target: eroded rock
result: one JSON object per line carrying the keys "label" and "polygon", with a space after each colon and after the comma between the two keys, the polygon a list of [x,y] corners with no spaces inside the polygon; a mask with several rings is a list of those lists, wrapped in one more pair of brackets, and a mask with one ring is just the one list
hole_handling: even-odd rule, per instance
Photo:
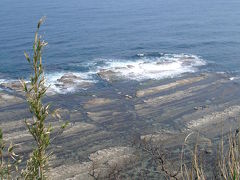
{"label": "eroded rock", "polygon": [[23,102],[25,101],[21,98],[11,95],[4,93],[1,92],[0,95],[0,107],[3,106],[5,106],[18,103]]}
{"label": "eroded rock", "polygon": [[88,109],[94,107],[106,105],[110,104],[114,102],[114,100],[106,98],[95,98],[93,99],[88,101],[84,106],[84,108]]}
{"label": "eroded rock", "polygon": [[76,81],[84,80],[82,78],[71,73],[67,74],[65,74],[59,79],[56,80],[59,82],[65,84],[74,84],[75,80]]}
{"label": "eroded rock", "polygon": [[18,92],[23,92],[23,88],[21,82],[19,81],[11,81],[7,82],[1,83],[2,86],[11,90]]}
{"label": "eroded rock", "polygon": [[101,70],[97,73],[100,78],[107,81],[112,82],[119,79],[119,74],[118,73],[111,70],[103,70],[105,69]]}
{"label": "eroded rock", "polygon": [[89,130],[93,130],[95,127],[95,125],[87,123],[81,122],[77,122],[69,125],[68,126],[66,129],[65,131],[64,129],[63,135],[68,136],[81,132]]}
{"label": "eroded rock", "polygon": [[71,73],[66,73],[58,79],[52,82],[51,83],[49,88],[47,92],[48,92],[48,95],[53,95],[57,93],[64,94],[74,92],[80,89],[85,89],[90,87],[93,85],[93,81],[90,81],[92,80],[82,78],[80,75]]}
{"label": "eroded rock", "polygon": [[233,107],[226,108],[224,111],[214,112],[208,115],[206,115],[199,119],[195,120],[193,120],[187,123],[187,127],[191,129],[192,128],[197,128],[201,126],[208,126],[210,124],[217,123],[215,122],[221,123],[221,122],[226,120],[232,117],[233,118],[240,116],[240,106],[231,106]]}
{"label": "eroded rock", "polygon": [[120,169],[125,167],[136,161],[136,157],[134,154],[134,149],[129,147],[124,147],[121,146],[117,147],[112,147],[110,148],[97,151],[97,152],[90,155],[89,158],[94,164],[95,168],[95,173],[101,177],[105,177],[115,168],[116,168]]}
{"label": "eroded rock", "polygon": [[150,141],[154,143],[158,143],[166,140],[174,136],[174,134],[172,133],[161,132],[153,134],[142,135],[140,138],[140,139],[145,141],[148,142]]}
{"label": "eroded rock", "polygon": [[129,147],[124,147],[121,146],[117,147],[112,147],[107,149],[103,149],[91,154],[89,158],[91,161],[75,164],[63,165],[50,170],[50,175],[51,179],[63,179],[61,178],[72,180],[83,179],[90,180],[94,179],[93,177],[88,174],[90,174],[94,175],[96,177],[104,179],[106,177],[112,172],[115,168],[122,169],[131,164],[135,162],[136,158],[134,154],[134,149],[133,149]]}
{"label": "eroded rock", "polygon": [[152,87],[137,91],[136,96],[138,97],[142,97],[158,93],[164,90],[167,90],[172,88],[176,88],[177,86],[181,86],[192,83],[201,81],[202,80],[206,78],[206,76],[202,76],[198,77],[195,77],[186,79],[182,79],[168,84]]}

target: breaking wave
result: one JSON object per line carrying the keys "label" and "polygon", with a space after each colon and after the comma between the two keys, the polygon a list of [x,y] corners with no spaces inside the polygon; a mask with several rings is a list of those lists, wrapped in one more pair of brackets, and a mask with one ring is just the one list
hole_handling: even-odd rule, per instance
{"label": "breaking wave", "polygon": [[95,82],[95,81],[92,77],[90,72],[86,73],[72,72],[53,72],[55,73],[50,73],[46,74],[46,83],[49,87],[48,91],[54,93],[64,94],[69,93],[75,92],[78,89],[83,88],[81,89],[88,87],[88,85]]}
{"label": "breaking wave", "polygon": [[159,54],[159,56],[154,55],[137,54],[138,58],[134,61],[124,60],[105,60],[107,65],[98,68],[98,72],[104,70],[111,71],[115,73],[123,78],[135,80],[156,79],[161,79],[171,77],[175,77],[184,73],[192,73],[197,71],[199,67],[204,65],[207,63],[202,59],[196,55],[180,54]]}
{"label": "breaking wave", "polygon": [[[156,53],[146,54],[140,53],[131,58],[121,59],[98,59],[88,64],[89,70],[85,72],[76,72],[74,71],[46,73],[46,83],[49,87],[50,84],[49,92],[63,94],[74,92],[80,89],[87,89],[90,85],[98,82],[98,78],[96,78],[101,72],[106,79],[110,79],[113,74],[116,79],[124,79],[135,80],[139,81],[149,79],[161,79],[179,76],[185,73],[193,73],[198,71],[199,67],[207,64],[203,59],[198,56],[189,54],[168,54]],[[10,83],[15,80],[0,79],[0,85],[4,83]]]}

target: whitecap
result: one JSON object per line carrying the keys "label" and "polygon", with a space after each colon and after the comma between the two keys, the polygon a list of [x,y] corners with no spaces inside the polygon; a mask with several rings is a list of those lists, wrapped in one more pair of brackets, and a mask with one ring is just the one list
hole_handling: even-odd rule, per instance
{"label": "whitecap", "polygon": [[133,61],[125,60],[106,60],[106,65],[102,67],[99,67],[97,71],[98,73],[104,70],[114,72],[120,78],[130,79],[134,80],[157,79],[161,79],[171,77],[175,77],[180,75],[184,73],[192,73],[197,71],[198,67],[202,66],[206,64],[206,62],[198,56],[185,54],[166,54],[159,57],[143,57]]}
{"label": "whitecap", "polygon": [[229,80],[234,81],[239,81],[240,79],[240,77],[238,76],[232,76],[234,77],[230,77]]}
{"label": "whitecap", "polygon": [[[111,78],[135,80],[139,81],[149,79],[162,79],[166,78],[179,76],[185,73],[193,73],[198,71],[199,67],[205,65],[206,63],[203,59],[198,56],[189,54],[159,54],[159,56],[155,55],[143,54],[138,54],[138,58],[129,60],[130,59],[96,59],[98,60],[89,64],[89,72],[73,72],[69,71],[55,72],[49,73],[48,71],[45,75],[46,79],[46,85],[50,87],[47,92],[51,94],[62,94],[71,93],[79,90],[80,89],[86,89],[91,85],[99,81],[93,78],[101,72],[106,73],[101,77],[111,81]],[[12,79],[0,79],[0,84],[9,83],[17,81]]]}
{"label": "whitecap", "polygon": [[142,57],[146,56],[145,55],[144,53],[140,53],[138,54],[137,55],[137,56]]}
{"label": "whitecap", "polygon": [[92,77],[92,73],[90,72],[85,73],[75,72],[54,72],[52,73],[48,73],[45,75],[46,79],[46,85],[49,86],[48,91],[48,93],[53,94],[57,93],[60,94],[65,94],[74,92],[79,89],[84,89],[88,86],[93,83],[95,83],[95,81]]}

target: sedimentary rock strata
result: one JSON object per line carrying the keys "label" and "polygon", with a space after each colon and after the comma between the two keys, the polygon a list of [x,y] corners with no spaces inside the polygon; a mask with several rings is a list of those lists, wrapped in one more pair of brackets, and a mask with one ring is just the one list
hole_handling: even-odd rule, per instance
{"label": "sedimentary rock strata", "polygon": [[[56,179],[85,179],[89,178],[88,172],[92,165],[92,161],[97,161],[99,171],[103,169],[107,171],[106,164],[111,165],[126,162],[131,165],[134,152],[129,146],[133,137],[139,139],[152,140],[160,145],[161,143],[176,150],[176,146],[181,146],[186,136],[190,133],[197,134],[198,131],[201,136],[200,142],[206,146],[210,147],[213,140],[221,135],[221,131],[225,133],[229,131],[231,127],[238,127],[237,120],[240,114],[240,90],[239,92],[240,85],[236,82],[231,81],[226,76],[215,74],[200,75],[194,74],[164,81],[152,80],[147,80],[142,82],[132,81],[127,82],[115,81],[103,86],[90,86],[88,91],[81,90],[77,93],[62,94],[48,97],[44,100],[44,104],[49,102],[59,108],[60,121],[58,118],[49,118],[47,121],[55,127],[59,127],[64,122],[69,121],[69,125],[66,129],[53,143],[49,150],[54,152],[55,157],[51,161],[51,175]],[[2,127],[5,139],[21,145],[20,153],[26,153],[30,152],[33,146],[33,142],[24,125],[24,118],[31,118],[26,102],[19,93],[0,91],[0,126]],[[67,75],[58,80],[58,84],[69,84],[73,83],[72,78],[78,78],[72,75]],[[189,142],[194,143],[195,136],[190,137]],[[147,162],[142,163],[147,165]]]}
{"label": "sedimentary rock strata", "polygon": [[77,133],[89,130],[93,130],[95,127],[95,125],[87,123],[81,122],[75,122],[77,123],[73,123],[69,125],[68,126],[64,132],[63,133],[64,136],[70,136]]}
{"label": "sedimentary rock strata", "polygon": [[[74,164],[62,165],[51,170],[50,174],[53,180],[54,179],[82,179],[91,180],[98,177],[99,178],[106,178],[112,170],[117,167],[119,169],[123,169],[130,164],[135,162],[136,157],[132,154],[134,153],[134,149],[127,147],[110,147],[112,148],[104,149],[100,150],[94,153],[90,154],[89,159],[90,161],[85,162],[77,164]],[[57,173],[54,172],[59,172]],[[89,175],[91,174],[92,176]]]}
{"label": "sedimentary rock strata", "polygon": [[111,70],[103,70],[105,69],[101,70],[97,73],[100,78],[109,82],[112,82],[119,79],[120,77],[118,73]]}
{"label": "sedimentary rock strata", "polygon": [[7,93],[1,93],[0,91],[0,107],[3,106],[7,106],[7,105],[19,103],[24,102],[23,99],[13,95],[5,94]]}
{"label": "sedimentary rock strata", "polygon": [[84,106],[84,108],[88,109],[99,106],[102,106],[113,103],[114,101],[114,100],[106,98],[96,98],[89,100]]}
{"label": "sedimentary rock strata", "polygon": [[236,105],[238,106],[233,106],[229,107],[222,111],[213,112],[213,113],[206,115],[199,119],[193,120],[187,123],[187,127],[191,129],[194,129],[205,126],[209,126],[209,124],[213,124],[217,122],[220,124],[224,122],[222,121],[227,121],[229,119],[234,118],[238,119],[240,116],[240,106]]}
{"label": "sedimentary rock strata", "polygon": [[203,79],[207,77],[203,75],[203,76],[191,78],[179,80],[168,84],[157,86],[153,87],[140,90],[137,91],[136,96],[138,97],[142,97],[155,94],[165,90],[167,90],[172,88],[176,88],[178,86],[182,86],[188,84],[189,84],[203,80]]}
{"label": "sedimentary rock strata", "polygon": [[13,90],[17,92],[23,92],[23,88],[21,83],[19,79],[19,81],[15,80],[17,81],[12,81],[1,83],[0,85],[11,90]]}

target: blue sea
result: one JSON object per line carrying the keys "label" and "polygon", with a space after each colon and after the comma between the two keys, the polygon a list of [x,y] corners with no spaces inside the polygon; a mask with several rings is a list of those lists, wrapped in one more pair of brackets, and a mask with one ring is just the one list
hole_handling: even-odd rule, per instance
{"label": "blue sea", "polygon": [[137,80],[148,79],[158,79],[178,76],[184,73],[192,73],[200,71],[226,72],[238,76],[240,71],[240,0],[234,0],[128,0],[66,0],[43,0],[39,1],[25,0],[0,0],[0,65],[0,80],[5,81],[13,79],[24,78],[29,74],[31,70],[22,52],[26,51],[31,53],[34,33],[38,21],[42,16],[46,16],[46,21],[42,27],[40,32],[45,40],[49,43],[44,52],[44,62],[46,74],[52,82],[65,73],[75,73],[89,81],[96,81],[95,76],[101,69],[115,71],[124,77]]}

